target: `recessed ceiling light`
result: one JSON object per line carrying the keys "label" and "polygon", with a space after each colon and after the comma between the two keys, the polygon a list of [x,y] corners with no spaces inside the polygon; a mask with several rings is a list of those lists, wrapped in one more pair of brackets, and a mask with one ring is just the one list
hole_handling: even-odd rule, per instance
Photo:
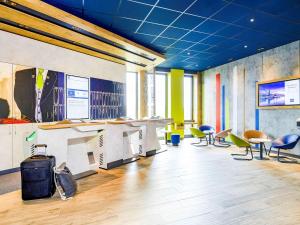
{"label": "recessed ceiling light", "polygon": [[244,44],[244,48],[247,48],[249,46],[245,45]]}
{"label": "recessed ceiling light", "polygon": [[229,58],[228,61],[232,61],[233,59],[234,58]]}
{"label": "recessed ceiling light", "polygon": [[255,20],[256,19],[252,18],[251,17],[250,22],[254,22]]}
{"label": "recessed ceiling light", "polygon": [[198,64],[197,64],[194,66],[198,67]]}
{"label": "recessed ceiling light", "polygon": [[258,48],[257,51],[261,51],[265,49],[262,47],[263,48]]}
{"label": "recessed ceiling light", "polygon": [[187,55],[190,55],[190,52],[188,52]]}

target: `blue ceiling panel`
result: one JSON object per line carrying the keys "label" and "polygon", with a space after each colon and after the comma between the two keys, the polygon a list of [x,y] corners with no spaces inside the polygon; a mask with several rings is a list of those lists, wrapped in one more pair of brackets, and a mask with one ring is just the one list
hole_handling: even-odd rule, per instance
{"label": "blue ceiling panel", "polygon": [[85,0],[87,1],[82,1],[84,6],[84,10],[86,10],[98,12],[108,14],[113,14],[117,11],[119,2],[119,0],[108,0],[110,1],[102,0]]}
{"label": "blue ceiling panel", "polygon": [[298,0],[284,0],[286,1],[280,0],[274,0],[270,1],[266,1],[258,7],[258,9],[271,14],[274,15],[279,15],[283,12],[285,12],[297,7],[300,5],[300,1]]}
{"label": "blue ceiling panel", "polygon": [[73,8],[81,9],[82,7],[82,0],[44,0],[44,2],[45,2],[60,8],[60,7]]}
{"label": "blue ceiling panel", "polygon": [[103,27],[165,55],[168,60],[159,67],[174,67],[195,70],[202,70],[219,65],[263,51],[295,41],[300,39],[300,0],[108,0],[43,0],[45,2],[95,24]]}
{"label": "blue ceiling panel", "polygon": [[193,57],[198,55],[200,53],[197,51],[190,50],[186,50],[181,53],[182,56],[186,56]]}
{"label": "blue ceiling panel", "polygon": [[216,54],[220,53],[224,51],[224,49],[216,46],[212,46],[214,47],[211,47],[205,50],[206,53],[211,53]]}
{"label": "blue ceiling panel", "polygon": [[219,43],[224,41],[228,39],[225,38],[220,36],[209,36],[209,37],[201,41],[201,43],[209,45],[214,45],[219,44]]}
{"label": "blue ceiling panel", "polygon": [[223,8],[227,4],[225,1],[219,0],[202,0],[198,1],[191,7],[187,10],[187,14],[188,13],[205,17],[209,17],[215,13],[219,10]]}
{"label": "blue ceiling panel", "polygon": [[166,27],[166,26],[159,25],[145,22],[145,23],[140,27],[139,32],[142,33],[153,35],[157,35],[161,33]]}
{"label": "blue ceiling panel", "polygon": [[184,41],[179,41],[175,43],[172,45],[172,47],[184,49],[189,48],[192,44],[193,46],[193,43]]}
{"label": "blue ceiling panel", "polygon": [[114,30],[118,30],[122,31],[126,33],[127,31],[131,33],[134,33],[136,31],[140,24],[141,23],[135,20],[126,19],[126,18],[117,17],[115,18],[114,18],[112,26]]}
{"label": "blue ceiling panel", "polygon": [[161,36],[172,38],[176,38],[177,39],[183,36],[187,31],[185,30],[172,27],[167,28],[164,32],[163,32]]}
{"label": "blue ceiling panel", "polygon": [[159,45],[164,46],[168,46],[174,43],[176,41],[173,39],[166,38],[160,37],[159,37],[152,43],[156,45],[156,44]]}
{"label": "blue ceiling panel", "polygon": [[239,5],[245,6],[250,8],[255,9],[262,5],[265,1],[259,0],[234,0],[233,3],[235,3]]}
{"label": "blue ceiling panel", "polygon": [[84,15],[84,19],[94,24],[96,24],[100,26],[108,28],[112,25],[113,21],[113,17],[114,16],[100,13],[95,13],[94,11],[92,12],[86,11],[86,13]]}
{"label": "blue ceiling panel", "polygon": [[190,15],[183,14],[185,15],[183,15],[175,21],[172,25],[173,26],[186,29],[192,29],[194,28],[204,21],[204,18],[199,17]]}
{"label": "blue ceiling panel", "polygon": [[217,47],[222,49],[227,48],[231,48],[239,44],[241,44],[241,41],[236,39],[227,39],[217,44]]}
{"label": "blue ceiling panel", "polygon": [[211,47],[211,46],[203,44],[196,44],[190,48],[191,50],[198,51],[204,51]]}
{"label": "blue ceiling panel", "polygon": [[182,40],[194,42],[198,42],[207,37],[207,34],[197,32],[191,31],[191,32],[185,35],[182,39]]}
{"label": "blue ceiling panel", "polygon": [[208,34],[214,33],[219,30],[223,28],[225,26],[227,26],[227,24],[224,24],[224,23],[212,20],[208,20],[206,21],[194,30],[201,32],[208,33],[210,33]]}
{"label": "blue ceiling panel", "polygon": [[158,2],[158,6],[171,9],[181,11],[185,10],[185,9],[191,5],[194,1],[195,0],[181,0],[177,1],[171,0],[161,0]]}
{"label": "blue ceiling panel", "polygon": [[135,0],[135,2],[138,2],[148,4],[153,5],[158,1],[156,0]]}
{"label": "blue ceiling panel", "polygon": [[180,53],[181,51],[182,53],[182,49],[175,48],[171,47],[172,48],[168,48],[166,51],[166,54],[172,56],[173,56]]}
{"label": "blue ceiling panel", "polygon": [[216,35],[218,35],[226,37],[231,38],[239,34],[245,30],[246,29],[237,26],[231,25],[227,25],[229,26],[226,26],[222,29],[217,32]]}
{"label": "blue ceiling panel", "polygon": [[147,35],[139,33],[137,33],[134,35],[134,39],[140,43],[144,42],[145,43],[150,44],[153,40],[155,37],[154,35]]}
{"label": "blue ceiling panel", "polygon": [[281,18],[286,19],[292,21],[296,23],[300,23],[300,15],[299,10],[300,12],[300,6],[296,7],[295,7],[287,11],[281,13],[280,16]]}
{"label": "blue ceiling panel", "polygon": [[229,5],[226,7],[211,18],[221,21],[231,23],[244,17],[247,15],[252,13],[252,10],[250,10],[247,8],[236,5]]}
{"label": "blue ceiling panel", "polygon": [[152,7],[147,5],[140,4],[129,1],[123,0],[118,11],[118,16],[128,17],[131,18],[143,20],[145,17],[150,11]]}
{"label": "blue ceiling panel", "polygon": [[154,8],[150,14],[147,19],[147,21],[151,22],[156,23],[167,25],[168,25],[174,21],[180,14],[180,13],[172,11],[159,8]]}

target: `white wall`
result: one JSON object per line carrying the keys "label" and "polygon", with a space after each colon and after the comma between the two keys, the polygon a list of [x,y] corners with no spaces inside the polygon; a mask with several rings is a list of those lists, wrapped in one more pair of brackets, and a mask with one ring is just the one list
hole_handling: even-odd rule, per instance
{"label": "white wall", "polygon": [[8,63],[23,65],[35,67],[40,67],[45,69],[57,71],[80,76],[93,77],[103,79],[116,81],[126,83],[126,67],[122,65],[77,52],[63,48],[38,41],[3,31],[0,31],[0,61]]}

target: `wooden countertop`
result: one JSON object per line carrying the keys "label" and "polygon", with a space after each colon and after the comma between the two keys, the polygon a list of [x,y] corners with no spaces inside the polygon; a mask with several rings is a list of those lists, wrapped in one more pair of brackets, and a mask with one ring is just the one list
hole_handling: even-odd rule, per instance
{"label": "wooden countertop", "polygon": [[73,123],[69,121],[62,121],[54,124],[40,125],[37,127],[40,129],[46,130],[59,129],[64,129],[77,127],[82,126],[91,126],[109,124],[127,124],[135,122],[141,122],[165,120],[172,120],[170,119],[144,119],[140,120],[95,120],[94,122],[88,121],[90,122],[74,123]]}
{"label": "wooden countertop", "polygon": [[42,125],[38,126],[39,129],[48,130],[57,129],[61,129],[72,128],[82,126],[89,126],[102,125],[106,123],[106,121],[98,121],[96,122],[90,122],[74,123],[59,123],[47,125]]}

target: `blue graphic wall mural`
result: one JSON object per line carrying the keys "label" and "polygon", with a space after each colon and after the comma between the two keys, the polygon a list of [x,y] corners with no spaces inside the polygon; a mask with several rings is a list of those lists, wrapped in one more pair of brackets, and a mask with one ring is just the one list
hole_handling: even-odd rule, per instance
{"label": "blue graphic wall mural", "polygon": [[65,117],[65,93],[64,88],[65,78],[64,73],[60,72],[57,72],[57,80],[54,87],[53,94],[53,113],[54,121],[60,121],[64,119]]}
{"label": "blue graphic wall mural", "polygon": [[123,83],[106,80],[93,78],[90,78],[90,115],[91,119],[109,119],[121,117],[126,115],[125,92],[125,84]]}

